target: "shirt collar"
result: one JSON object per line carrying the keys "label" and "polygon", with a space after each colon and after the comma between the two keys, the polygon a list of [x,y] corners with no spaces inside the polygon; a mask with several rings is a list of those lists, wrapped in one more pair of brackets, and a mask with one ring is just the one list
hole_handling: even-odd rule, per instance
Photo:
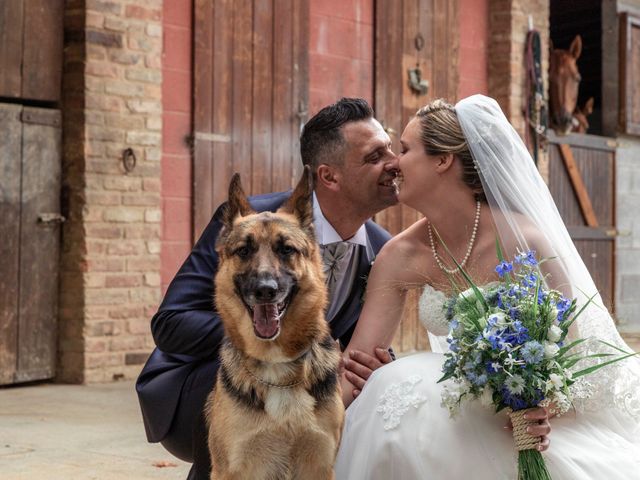
{"label": "shirt collar", "polygon": [[315,191],[313,194],[313,207],[314,223],[317,241],[321,245],[325,245],[337,242],[344,241],[368,247],[366,228],[364,223],[351,238],[343,240],[323,214],[316,196]]}

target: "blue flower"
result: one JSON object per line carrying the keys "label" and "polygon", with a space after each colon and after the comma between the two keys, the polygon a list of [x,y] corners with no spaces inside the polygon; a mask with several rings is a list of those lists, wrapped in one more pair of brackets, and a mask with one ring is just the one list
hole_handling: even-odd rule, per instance
{"label": "blue flower", "polygon": [[538,263],[535,255],[536,251],[532,250],[526,253],[526,260],[522,263],[526,263],[532,266],[536,266]]}
{"label": "blue flower", "polygon": [[528,341],[530,337],[528,329],[523,325],[521,321],[517,320],[512,323],[511,330],[508,334],[505,334],[505,339],[510,343],[514,345],[518,345]]}
{"label": "blue flower", "polygon": [[459,351],[459,347],[458,342],[457,340],[450,337],[447,337],[447,341],[449,344],[449,350],[455,353],[458,353]]}
{"label": "blue flower", "polygon": [[525,253],[520,254],[515,256],[515,262],[521,264],[525,265],[536,266],[538,262],[535,255],[536,251],[532,250]]}
{"label": "blue flower", "polygon": [[492,362],[490,361],[486,363],[486,370],[491,374],[498,373],[502,368],[502,366],[497,362]]}
{"label": "blue flower", "polygon": [[486,374],[482,373],[482,374],[476,376],[475,381],[471,382],[475,385],[478,386],[483,386],[488,382],[488,378]]}
{"label": "blue flower", "polygon": [[527,407],[526,402],[522,398],[517,395],[511,394],[507,388],[503,388],[501,391],[504,403],[506,404],[514,410],[520,410]]}
{"label": "blue flower", "polygon": [[498,276],[502,277],[513,270],[513,264],[505,261],[501,262],[496,266],[495,271],[500,275]]}
{"label": "blue flower", "polygon": [[533,340],[525,343],[521,351],[521,357],[526,363],[531,365],[540,363],[544,357],[544,347],[537,341]]}
{"label": "blue flower", "polygon": [[524,288],[531,288],[535,286],[537,282],[537,277],[534,273],[530,273],[522,278],[521,282]]}
{"label": "blue flower", "polygon": [[564,321],[567,313],[572,304],[572,302],[566,298],[565,297],[561,297],[561,299],[557,302],[556,307],[558,311],[558,322],[560,322]]}

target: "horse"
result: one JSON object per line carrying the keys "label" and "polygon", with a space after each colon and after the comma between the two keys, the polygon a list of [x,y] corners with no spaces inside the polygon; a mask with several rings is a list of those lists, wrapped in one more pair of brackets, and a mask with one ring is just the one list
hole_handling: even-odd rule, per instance
{"label": "horse", "polygon": [[575,124],[573,113],[576,109],[578,97],[578,93],[581,77],[577,67],[577,61],[580,56],[582,48],[581,36],[577,35],[572,42],[568,50],[556,49],[551,45],[550,61],[549,84],[550,116],[552,127],[560,133],[565,134],[569,133]]}
{"label": "horse", "polygon": [[581,133],[586,133],[589,127],[588,116],[593,112],[594,104],[594,97],[590,97],[581,108],[577,106],[573,114],[573,123],[572,132]]}

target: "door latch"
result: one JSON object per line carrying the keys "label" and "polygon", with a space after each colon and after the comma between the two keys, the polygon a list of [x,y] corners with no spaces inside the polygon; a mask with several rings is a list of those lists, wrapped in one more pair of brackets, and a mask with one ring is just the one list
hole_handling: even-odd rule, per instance
{"label": "door latch", "polygon": [[42,224],[46,226],[62,224],[66,221],[65,217],[59,214],[55,213],[42,213],[38,215],[37,223]]}

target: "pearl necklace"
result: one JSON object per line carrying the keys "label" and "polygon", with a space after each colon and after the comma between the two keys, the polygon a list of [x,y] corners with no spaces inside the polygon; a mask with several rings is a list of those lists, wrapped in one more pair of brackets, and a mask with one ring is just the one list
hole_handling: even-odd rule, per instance
{"label": "pearl necklace", "polygon": [[474,245],[479,223],[481,206],[481,202],[477,200],[476,207],[476,213],[472,233],[465,256],[461,262],[459,262],[459,267],[452,269],[446,268],[442,262],[436,250],[432,232],[431,222],[427,221],[428,236],[433,256],[439,268],[446,273],[451,274],[455,274],[460,269],[464,267],[469,258]]}

